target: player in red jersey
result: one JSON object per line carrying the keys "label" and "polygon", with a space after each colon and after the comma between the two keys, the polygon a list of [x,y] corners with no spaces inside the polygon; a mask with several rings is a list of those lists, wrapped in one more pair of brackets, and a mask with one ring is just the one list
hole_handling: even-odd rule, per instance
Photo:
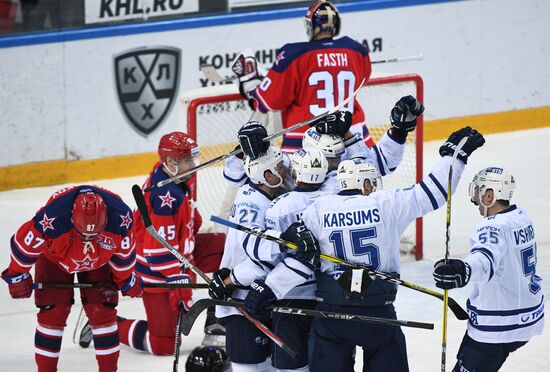
{"label": "player in red jersey", "polygon": [[[264,113],[270,111],[282,111],[283,129],[309,119],[334,107],[344,100],[357,89],[363,79],[368,80],[371,74],[371,63],[367,49],[361,44],[346,36],[334,39],[338,35],[341,24],[339,13],[335,6],[325,1],[318,1],[310,7],[305,17],[306,28],[310,41],[286,44],[280,50],[272,67],[263,79],[258,72],[257,63],[254,57],[241,55],[236,60],[233,69],[238,76],[241,94],[248,100],[253,109]],[[364,113],[358,102],[353,99],[341,110],[351,112],[353,116],[352,133],[361,133],[369,148],[374,144],[366,127]],[[284,135],[281,150],[292,153],[301,148],[303,133],[309,127],[305,126],[295,131]]]}
{"label": "player in red jersey", "polygon": [[[187,258],[195,263],[203,272],[213,272],[219,268],[226,234],[198,234],[202,219],[195,205],[195,178],[190,178],[155,189],[145,195],[146,204],[154,227],[171,245],[175,247]],[[175,342],[175,330],[180,303],[186,311],[191,305],[192,293],[190,288],[166,289],[145,288],[143,298],[147,317],[147,321],[118,318],[121,337],[121,342],[135,349],[146,351],[158,355],[168,355],[173,353]],[[145,230],[141,216],[137,210],[134,215],[137,252],[136,270],[140,273],[145,283],[191,283],[194,279],[193,273],[186,269],[174,255],[157,241]],[[158,151],[160,158],[145,183],[144,188],[190,169],[198,164],[199,148],[193,139],[183,132],[173,132],[163,136],[160,140]]]}
{"label": "player in red jersey", "polygon": [[[30,298],[33,288],[33,280],[29,271],[35,265],[35,278],[38,283],[72,284],[76,273],[79,281],[84,283],[105,283],[105,287],[80,289],[82,305],[91,325],[99,371],[116,371],[119,354],[119,338],[116,320],[116,308],[118,301],[118,288],[125,296],[138,297],[142,295],[141,280],[134,272],[136,256],[132,225],[132,212],[119,196],[96,186],[83,185],[62,189],[53,194],[45,206],[40,209],[31,220],[22,225],[11,239],[11,260],[8,268],[2,272],[1,277],[8,283],[10,295],[14,298]],[[35,290],[35,304],[40,309],[37,316],[38,323],[35,335],[35,358],[39,371],[56,371],[64,329],[73,301],[73,289],[49,288]]]}

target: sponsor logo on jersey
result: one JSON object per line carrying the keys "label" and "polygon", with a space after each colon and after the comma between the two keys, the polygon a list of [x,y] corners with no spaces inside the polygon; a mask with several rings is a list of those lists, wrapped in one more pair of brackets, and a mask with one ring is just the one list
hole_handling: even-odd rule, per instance
{"label": "sponsor logo on jersey", "polygon": [[143,134],[148,135],[162,123],[173,106],[175,95],[179,89],[181,50],[177,48],[162,46],[164,47],[141,47],[125,51],[115,55],[114,60],[115,77],[118,97],[122,109],[131,126]]}

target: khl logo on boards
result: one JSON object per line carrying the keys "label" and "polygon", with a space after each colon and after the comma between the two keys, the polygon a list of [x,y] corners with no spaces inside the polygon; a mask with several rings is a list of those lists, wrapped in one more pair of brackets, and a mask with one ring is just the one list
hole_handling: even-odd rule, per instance
{"label": "khl logo on boards", "polygon": [[179,89],[181,50],[173,47],[161,46],[163,47],[141,47],[122,52],[114,56],[115,77],[119,102],[127,118],[132,126],[139,131],[147,135],[157,128],[163,121],[172,108],[176,93]]}

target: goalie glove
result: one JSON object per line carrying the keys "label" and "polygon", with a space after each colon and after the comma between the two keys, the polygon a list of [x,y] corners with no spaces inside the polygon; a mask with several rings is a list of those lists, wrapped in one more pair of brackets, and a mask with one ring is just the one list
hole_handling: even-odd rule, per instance
{"label": "goalie glove", "polygon": [[392,127],[389,133],[391,137],[399,143],[405,143],[407,134],[415,129],[417,124],[417,118],[424,112],[424,106],[417,100],[413,96],[409,95],[410,96],[405,96],[399,99],[391,111],[390,120]]}
{"label": "goalie glove", "polygon": [[316,131],[322,134],[328,134],[337,135],[343,137],[349,130],[352,124],[352,113],[347,111],[340,111],[333,114],[329,115],[314,122],[310,124],[311,127],[315,127]]}
{"label": "goalie glove", "polygon": [[253,54],[249,51],[246,51],[239,54],[236,58],[232,66],[232,70],[238,78],[239,84],[239,91],[242,96],[249,101],[253,99],[251,94],[258,86],[264,77],[259,72],[257,60],[252,56],[245,56],[245,54]]}

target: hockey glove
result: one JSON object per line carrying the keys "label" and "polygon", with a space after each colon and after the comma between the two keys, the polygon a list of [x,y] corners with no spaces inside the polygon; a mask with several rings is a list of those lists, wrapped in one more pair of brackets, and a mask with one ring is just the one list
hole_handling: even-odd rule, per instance
{"label": "hockey glove", "polygon": [[9,271],[9,269],[7,269],[2,272],[1,277],[8,284],[11,297],[15,299],[20,298],[27,298],[31,297],[33,280],[30,273],[18,273]]}
{"label": "hockey glove", "polygon": [[415,129],[417,124],[417,118],[424,112],[424,106],[412,96],[411,95],[400,98],[391,111],[390,120],[392,127],[389,132],[389,135],[397,142],[403,144],[406,140],[407,134]]}
{"label": "hockey glove", "polygon": [[276,300],[276,296],[270,288],[263,280],[257,279],[251,284],[251,288],[246,297],[244,303],[244,308],[249,315],[260,320],[266,321],[270,319],[270,312],[265,307],[272,305]]}
{"label": "hockey glove", "polygon": [[254,56],[245,56],[244,53],[251,53],[249,52],[242,52],[235,60],[231,68],[238,78],[239,82],[239,92],[244,99],[250,100],[253,98],[251,94],[258,86],[261,82],[263,78],[259,71],[257,61]]}
{"label": "hockey glove", "polygon": [[330,134],[337,135],[343,137],[349,130],[352,124],[352,113],[347,111],[340,111],[333,114],[329,115],[314,122],[310,124],[311,127],[315,127],[316,131],[322,134]]}
{"label": "hockey glove", "polygon": [[296,243],[297,249],[294,255],[296,259],[306,264],[315,266],[319,264],[320,247],[317,239],[307,228],[302,222],[295,222],[288,227],[286,231],[281,234],[281,239]]}
{"label": "hockey glove", "polygon": [[123,296],[128,296],[133,298],[138,297],[142,297],[143,293],[143,285],[142,278],[134,273],[133,272],[120,289]]}
{"label": "hockey glove", "polygon": [[269,141],[263,141],[267,136],[266,128],[260,123],[256,121],[250,121],[241,127],[238,132],[238,139],[243,153],[248,156],[253,160],[261,156],[266,153],[270,145]]}
{"label": "hockey glove", "polygon": [[232,288],[227,287],[224,281],[231,273],[230,269],[226,268],[223,268],[213,273],[213,278],[209,285],[209,294],[212,299],[216,299],[223,300],[229,298],[232,291]]}
{"label": "hockey glove", "polygon": [[469,265],[463,261],[458,259],[449,259],[446,265],[444,259],[435,262],[433,276],[437,287],[443,289],[450,289],[463,287],[468,283],[471,273],[471,269]]}
{"label": "hockey glove", "polygon": [[[169,290],[169,303],[172,310],[175,314],[178,314],[180,303],[186,313],[192,305],[192,292],[191,288],[174,288]],[[190,276],[186,274],[175,274],[177,275],[172,275],[166,278],[166,284],[189,284],[193,282]]]}
{"label": "hockey glove", "polygon": [[449,137],[447,141],[440,147],[439,152],[441,156],[453,156],[456,147],[463,137],[467,136],[468,140],[467,141],[462,148],[457,157],[459,159],[465,164],[467,164],[468,157],[470,156],[473,151],[482,146],[485,142],[484,136],[475,130],[468,126],[452,133]]}

